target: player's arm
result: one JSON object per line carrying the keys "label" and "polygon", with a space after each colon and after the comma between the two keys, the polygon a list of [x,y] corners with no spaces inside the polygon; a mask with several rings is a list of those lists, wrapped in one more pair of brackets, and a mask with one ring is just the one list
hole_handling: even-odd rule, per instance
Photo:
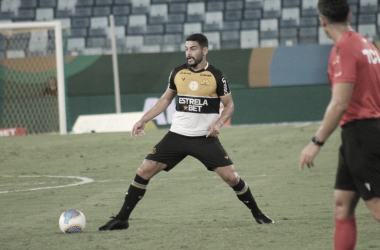
{"label": "player's arm", "polygon": [[[330,102],[327,108],[321,125],[317,131],[316,136],[320,142],[325,142],[339,124],[339,123],[347,109],[349,105],[354,87],[354,83],[338,83],[333,86],[332,97]],[[313,160],[320,150],[320,146],[315,145],[314,143],[310,142],[303,150],[300,157],[299,164],[300,169],[303,169],[304,163],[309,167],[313,166]]]}
{"label": "player's arm", "polygon": [[218,136],[219,133],[221,128],[226,121],[231,117],[234,111],[234,104],[231,93],[230,95],[229,93],[228,95],[220,97],[222,102],[224,106],[224,110],[223,110],[221,115],[218,119],[214,124],[210,125],[209,130],[210,130],[206,137],[210,137],[208,136],[214,137]]}
{"label": "player's arm", "polygon": [[146,113],[143,116],[138,122],[136,122],[132,129],[131,134],[131,138],[136,137],[140,137],[144,135],[145,134],[143,130],[144,129],[147,122],[148,122],[158,115],[165,111],[177,94],[177,92],[178,91],[167,88],[166,92],[162,95],[152,108]]}

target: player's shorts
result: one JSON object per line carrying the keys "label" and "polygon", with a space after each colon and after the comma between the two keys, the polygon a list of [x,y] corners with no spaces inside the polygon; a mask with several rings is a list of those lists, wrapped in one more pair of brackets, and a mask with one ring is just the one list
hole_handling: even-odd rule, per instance
{"label": "player's shorts", "polygon": [[217,137],[210,137],[206,138],[206,136],[192,137],[185,136],[169,131],[164,137],[150,152],[145,159],[154,161],[166,164],[168,166],[163,170],[169,171],[185,158],[188,155],[192,156],[203,163],[209,171],[213,171],[216,167],[223,167],[233,165],[233,163]]}
{"label": "player's shorts", "polygon": [[380,197],[380,119],[368,119],[364,120],[357,120],[347,124],[342,127],[342,144],[339,151],[339,160],[337,174],[336,176],[335,189],[341,190],[354,191],[359,193],[363,200],[369,200],[375,197]]}

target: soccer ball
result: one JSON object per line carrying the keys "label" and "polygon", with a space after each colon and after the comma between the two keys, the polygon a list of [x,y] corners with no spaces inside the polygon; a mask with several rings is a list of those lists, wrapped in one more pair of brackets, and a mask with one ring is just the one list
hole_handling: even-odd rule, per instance
{"label": "soccer ball", "polygon": [[65,211],[60,217],[59,221],[59,225],[62,232],[67,233],[79,233],[83,231],[85,227],[86,223],[86,220],[84,214],[78,210],[72,209]]}

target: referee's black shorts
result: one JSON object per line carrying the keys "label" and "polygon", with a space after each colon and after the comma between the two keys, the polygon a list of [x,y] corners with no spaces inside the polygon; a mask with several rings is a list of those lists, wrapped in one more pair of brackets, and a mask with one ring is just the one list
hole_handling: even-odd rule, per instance
{"label": "referee's black shorts", "polygon": [[177,134],[169,131],[164,137],[150,152],[145,159],[151,160],[165,164],[168,166],[163,170],[169,171],[185,158],[188,155],[192,156],[202,162],[208,170],[212,171],[216,168],[232,165],[233,163],[217,137],[210,137],[206,138],[206,136],[190,137]]}
{"label": "referee's black shorts", "polygon": [[364,200],[369,200],[375,197],[380,197],[380,119],[366,119],[364,120],[357,120],[347,124],[342,127],[342,144],[339,151],[339,160],[337,174],[336,176],[335,189],[353,191],[358,192]]}

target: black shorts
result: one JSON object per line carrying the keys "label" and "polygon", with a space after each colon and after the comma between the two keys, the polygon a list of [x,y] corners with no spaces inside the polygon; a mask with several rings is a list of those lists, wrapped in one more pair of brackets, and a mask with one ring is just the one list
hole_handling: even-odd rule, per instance
{"label": "black shorts", "polygon": [[163,170],[169,171],[185,158],[188,155],[192,156],[200,161],[211,171],[218,167],[222,167],[232,165],[233,163],[217,137],[210,137],[206,138],[206,136],[190,137],[177,134],[169,131],[164,137],[150,152],[145,159],[154,161],[166,164],[168,166]]}
{"label": "black shorts", "polygon": [[342,144],[339,151],[339,160],[337,174],[336,176],[335,189],[353,191],[358,192],[364,200],[369,200],[375,197],[380,197],[380,119],[367,119],[365,120],[357,120],[347,124],[342,127]]}

